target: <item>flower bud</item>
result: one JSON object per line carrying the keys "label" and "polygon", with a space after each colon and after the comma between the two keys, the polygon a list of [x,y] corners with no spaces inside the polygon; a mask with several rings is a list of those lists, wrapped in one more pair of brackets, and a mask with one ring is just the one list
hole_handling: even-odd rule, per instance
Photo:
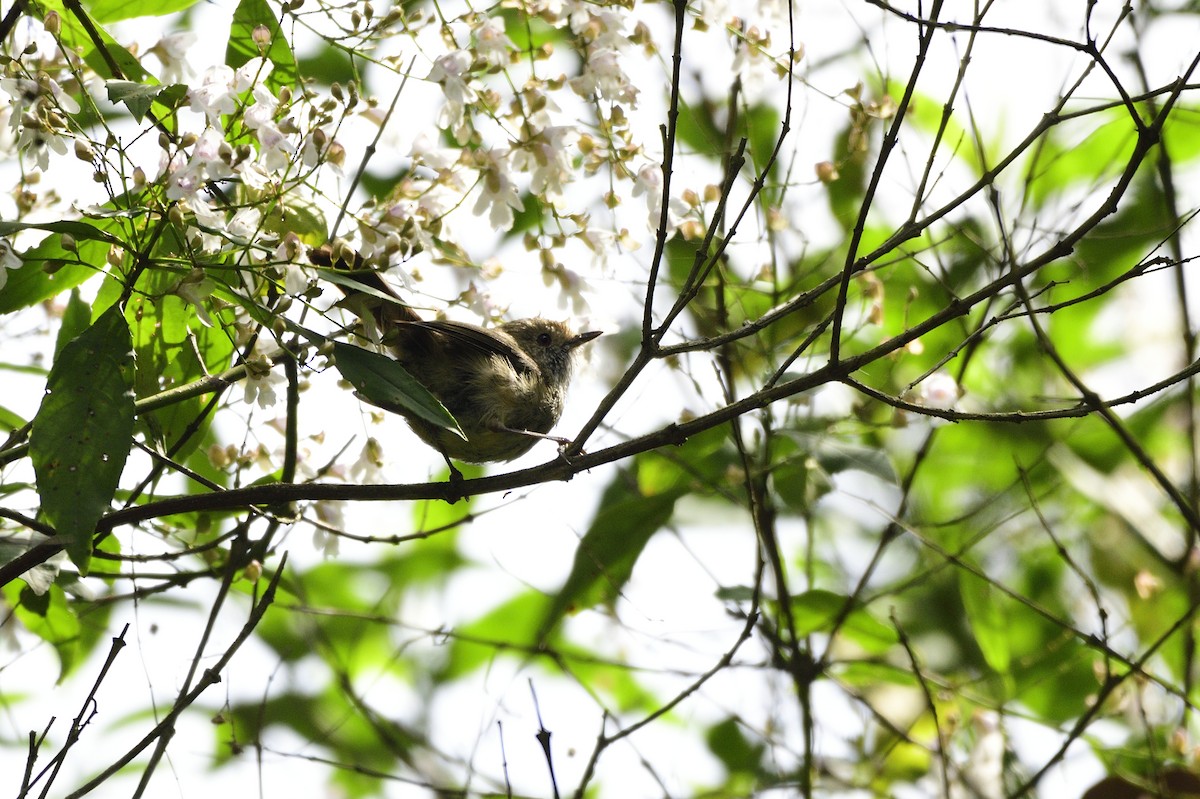
{"label": "flower bud", "polygon": [[258,49],[260,54],[265,53],[270,46],[272,37],[270,29],[265,26],[260,24],[255,27],[252,32],[251,38]]}
{"label": "flower bud", "polygon": [[823,161],[815,164],[815,169],[817,177],[822,183],[828,184],[834,182],[839,178],[839,174],[835,165],[829,161]]}
{"label": "flower bud", "polygon": [[87,162],[92,162],[94,158],[94,152],[89,144],[86,140],[77,138],[74,142],[74,149],[75,155],[79,160]]}

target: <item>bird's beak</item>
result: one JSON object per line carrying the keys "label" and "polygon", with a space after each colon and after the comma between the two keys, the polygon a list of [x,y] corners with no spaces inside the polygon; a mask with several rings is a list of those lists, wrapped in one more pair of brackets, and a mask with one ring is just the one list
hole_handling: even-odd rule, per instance
{"label": "bird's beak", "polygon": [[572,349],[588,342],[602,335],[602,331],[589,331],[578,334],[566,341],[568,348]]}

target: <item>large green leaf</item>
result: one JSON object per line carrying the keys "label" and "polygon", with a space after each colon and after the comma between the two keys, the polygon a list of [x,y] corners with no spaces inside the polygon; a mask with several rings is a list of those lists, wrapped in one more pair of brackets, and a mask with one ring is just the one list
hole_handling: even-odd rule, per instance
{"label": "large green leaf", "polygon": [[132,348],[130,332],[120,308],[113,305],[90,327],[63,348],[50,371],[46,394],[32,424],[30,452],[43,513],[54,526],[81,574],[86,574],[92,553],[92,537],[96,524],[112,500],[131,445],[134,420],[134,401],[125,372],[131,365]]}

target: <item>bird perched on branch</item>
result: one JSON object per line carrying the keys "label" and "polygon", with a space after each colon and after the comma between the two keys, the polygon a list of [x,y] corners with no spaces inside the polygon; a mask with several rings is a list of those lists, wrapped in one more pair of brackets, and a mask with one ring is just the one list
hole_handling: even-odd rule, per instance
{"label": "bird perched on branch", "polygon": [[402,406],[383,406],[402,415],[416,434],[446,458],[475,463],[512,460],[528,451],[538,440],[549,439],[564,445],[568,440],[548,435],[561,416],[577,349],[602,334],[598,331],[575,333],[566,323],[538,317],[514,320],[489,329],[461,322],[424,320],[373,271],[352,269],[343,259],[334,260],[328,245],[309,251],[310,262],[345,270],[351,284],[341,286],[347,297],[341,304],[374,322],[381,342],[393,352],[398,363],[452,414],[462,433],[434,424]]}

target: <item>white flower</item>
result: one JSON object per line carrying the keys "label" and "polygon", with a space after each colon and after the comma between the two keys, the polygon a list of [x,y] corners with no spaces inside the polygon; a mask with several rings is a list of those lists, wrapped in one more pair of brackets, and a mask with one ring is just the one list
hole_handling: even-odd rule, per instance
{"label": "white flower", "polygon": [[163,37],[148,51],[157,56],[163,68],[159,78],[163,84],[183,83],[190,79],[194,72],[187,60],[187,53],[197,40],[196,35],[191,31],[168,35]]}
{"label": "white flower", "polygon": [[[62,550],[19,576],[38,597],[44,595],[54,582],[67,555]],[[5,562],[9,562],[44,540],[28,529],[14,531],[7,531],[0,536],[0,558]]]}
{"label": "white flower", "polygon": [[17,148],[26,155],[33,157],[40,170],[45,171],[49,168],[49,155],[51,150],[61,156],[67,154],[67,147],[64,137],[41,121],[26,115],[17,143]]}
{"label": "white flower", "polygon": [[189,239],[191,230],[197,231],[201,238],[201,249],[205,252],[217,252],[223,244],[218,232],[225,230],[226,218],[223,213],[213,208],[201,196],[191,196],[183,203],[184,207],[192,211],[195,217],[196,227],[189,229]]}
{"label": "white flower", "polygon": [[469,70],[473,60],[470,52],[458,50],[436,59],[427,78],[441,85],[446,102],[439,114],[438,123],[440,127],[453,130],[459,142],[465,141],[469,132],[465,124],[465,109],[468,104],[475,102],[478,96],[474,89],[468,84]]}
{"label": "white flower", "polygon": [[225,179],[233,176],[234,172],[222,156],[222,145],[225,144],[222,134],[215,127],[208,127],[197,139],[187,163],[182,167],[172,170],[168,179],[167,198],[174,200],[190,198],[208,181]]}
{"label": "white flower", "polygon": [[244,388],[244,401],[248,404],[256,403],[260,408],[267,409],[271,407],[276,403],[278,398],[274,387],[287,382],[285,377],[274,372],[270,367],[270,363],[262,355],[254,355],[247,359],[246,363],[247,371],[247,377]]}
{"label": "white flower", "polygon": [[523,210],[524,206],[515,184],[509,176],[509,169],[503,158],[506,153],[489,152],[482,155],[484,163],[480,170],[481,178],[480,195],[473,210],[478,215],[490,208],[489,223],[498,230],[509,230],[514,222],[513,210]]}
{"label": "white flower", "polygon": [[273,184],[274,180],[263,164],[256,160],[246,159],[237,165],[235,170],[238,177],[246,187],[258,191],[265,189]]}
{"label": "white flower", "polygon": [[513,167],[531,172],[531,189],[537,194],[553,202],[561,198],[566,183],[572,181],[574,174],[574,166],[569,148],[579,138],[578,130],[570,126],[548,126],[513,154]]}
{"label": "white flower", "polygon": [[296,233],[288,231],[283,238],[273,253],[273,262],[283,267],[285,292],[291,296],[300,296],[308,290],[310,285],[310,279],[306,270],[297,262],[303,251],[304,246]]}
{"label": "white flower", "polygon": [[9,96],[10,118],[9,123],[14,133],[19,129],[23,115],[34,107],[40,96],[41,92],[37,82],[28,78],[11,77],[7,78],[0,78],[0,90]]}
{"label": "white flower", "polygon": [[227,227],[228,236],[234,242],[240,245],[251,244],[262,239],[267,238],[269,234],[263,231],[261,224],[262,218],[262,212],[256,207],[248,206],[239,209],[230,220]]}
{"label": "white flower", "polygon": [[0,288],[3,288],[7,281],[8,271],[19,269],[23,264],[22,259],[17,255],[8,241],[4,239],[0,239]]}
{"label": "white flower", "polygon": [[662,169],[659,164],[647,162],[636,172],[632,194],[634,198],[644,195],[651,227],[657,226],[662,208]]}
{"label": "white flower", "polygon": [[[344,521],[341,501],[323,501],[315,503],[314,509],[319,520],[331,528],[338,529],[344,526]],[[330,530],[318,526],[314,527],[313,540],[314,547],[319,550],[326,559],[336,557],[339,553],[340,537]]]}
{"label": "white flower", "polygon": [[437,147],[431,136],[426,132],[421,132],[414,139],[410,152],[415,163],[422,164],[440,173],[451,169],[458,161],[460,150],[453,148]]}
{"label": "white flower", "polygon": [[219,126],[221,116],[233,113],[237,107],[237,93],[233,86],[235,74],[231,67],[224,65],[216,65],[208,68],[201,77],[200,83],[189,88],[187,95],[190,107],[193,111],[205,114],[211,126]]}
{"label": "white flower", "polygon": [[56,81],[41,72],[36,80],[27,78],[0,78],[0,89],[10,96],[9,113],[9,125],[13,133],[19,133],[16,146],[25,156],[32,156],[41,170],[48,170],[50,150],[62,156],[67,152],[66,138],[70,138],[63,115],[79,113],[80,108],[74,98],[64,92]]}
{"label": "white flower", "polygon": [[232,81],[234,90],[239,94],[262,82],[269,76],[273,69],[273,63],[261,57],[257,57],[250,60],[236,71]]}
{"label": "white flower", "polygon": [[483,22],[475,31],[476,46],[475,50],[484,61],[492,66],[501,67],[507,65],[509,58],[509,53],[515,49],[515,44],[506,36],[504,19],[498,17],[486,18]]}
{"label": "white flower", "polygon": [[638,90],[621,66],[619,51],[609,48],[602,48],[591,53],[583,76],[576,80],[589,87],[585,94],[597,93],[604,100],[636,106]]}
{"label": "white flower", "polygon": [[259,154],[264,167],[268,171],[278,171],[284,169],[291,162],[291,158],[297,151],[296,147],[275,123],[274,119],[278,108],[278,100],[264,86],[258,85],[253,90],[255,102],[245,110],[243,119],[247,127],[255,131],[259,144]]}

